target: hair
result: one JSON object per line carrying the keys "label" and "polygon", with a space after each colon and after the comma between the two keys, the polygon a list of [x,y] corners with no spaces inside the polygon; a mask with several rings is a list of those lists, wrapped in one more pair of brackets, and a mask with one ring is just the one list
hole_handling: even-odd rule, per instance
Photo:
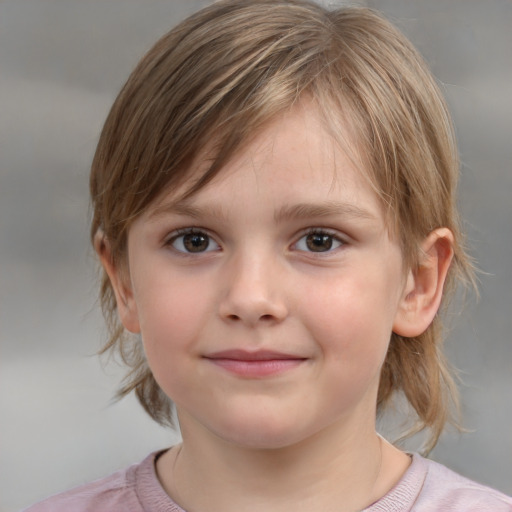
{"label": "hair", "polygon": [[[454,257],[444,290],[443,305],[447,304],[458,282],[474,283],[471,260],[466,255],[456,207],[456,193],[459,165],[451,120],[436,81],[411,43],[385,19],[369,9],[349,7],[330,10],[311,2],[299,0],[230,0],[217,2],[189,17],[160,39],[135,68],[114,103],[103,128],[92,165],[90,183],[93,211],[91,236],[108,241],[112,263],[119,266],[127,264],[127,236],[132,222],[169,190],[183,184],[197,155],[213,147],[211,165],[189,188],[186,195],[195,194],[221,170],[224,164],[266,124],[305,98],[313,102],[321,114],[330,135],[359,163],[385,207],[390,232],[399,240],[407,268],[418,266],[419,244],[434,228],[448,227],[454,235]],[[458,394],[442,351],[442,318],[438,314],[424,334],[407,339],[392,332],[389,349],[381,372],[376,411],[382,412],[396,393],[402,393],[417,414],[411,432],[428,431],[427,452],[435,445],[447,421],[454,421]],[[134,390],[146,411],[159,423],[172,425],[172,403],[159,387],[148,367],[140,339],[125,332],[118,318],[114,293],[107,275],[103,272],[100,299],[111,337],[101,352],[118,352],[129,370],[118,393],[119,398]]]}

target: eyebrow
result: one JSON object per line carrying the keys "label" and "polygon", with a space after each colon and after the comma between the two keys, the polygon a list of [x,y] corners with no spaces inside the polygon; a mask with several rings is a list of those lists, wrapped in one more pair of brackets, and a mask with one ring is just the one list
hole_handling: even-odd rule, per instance
{"label": "eyebrow", "polygon": [[376,216],[368,210],[354,204],[342,202],[331,201],[319,204],[300,203],[295,205],[284,206],[278,210],[274,216],[276,223],[283,220],[294,219],[301,220],[299,219],[326,217],[328,216],[339,215],[343,217],[370,220],[375,220]]}
{"label": "eyebrow", "polygon": [[153,209],[150,213],[150,217],[153,218],[168,214],[174,214],[198,219],[206,217],[212,218],[223,221],[227,221],[227,216],[225,211],[221,205],[214,204],[203,207],[197,207],[190,204],[186,201],[172,201],[170,202],[165,202]]}
{"label": "eyebrow", "polygon": [[[293,205],[283,205],[274,215],[274,221],[277,223],[288,220],[296,220],[325,217],[336,215],[351,218],[367,220],[375,220],[376,216],[368,210],[352,203],[330,201],[323,203],[300,203]],[[228,217],[225,210],[222,205],[212,204],[201,207],[194,206],[186,201],[176,201],[174,202],[166,202],[158,206],[150,213],[150,217],[157,217],[167,214],[175,214],[200,219],[207,217],[222,221],[227,223]]]}

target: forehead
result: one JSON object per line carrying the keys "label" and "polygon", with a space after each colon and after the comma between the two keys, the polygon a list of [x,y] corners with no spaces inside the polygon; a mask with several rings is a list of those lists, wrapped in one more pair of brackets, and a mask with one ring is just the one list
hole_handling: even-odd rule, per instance
{"label": "forehead", "polygon": [[[348,155],[326,127],[325,121],[313,103],[302,102],[269,122],[248,142],[233,155],[208,184],[192,194],[187,194],[210,166],[215,154],[213,149],[207,148],[196,158],[180,186],[166,191],[150,210],[151,215],[167,210],[170,204],[177,204],[191,211],[191,205],[203,202],[215,203],[217,198],[230,198],[229,203],[236,202],[243,188],[258,200],[274,201],[277,206],[300,204],[307,201],[325,205],[343,202],[351,206],[353,212],[365,210],[375,216],[380,216],[381,211],[378,199],[369,182],[367,173],[352,155]],[[230,204],[220,204],[217,209],[226,209]],[[346,131],[344,140],[352,140]],[[351,148],[357,147],[353,142]]]}

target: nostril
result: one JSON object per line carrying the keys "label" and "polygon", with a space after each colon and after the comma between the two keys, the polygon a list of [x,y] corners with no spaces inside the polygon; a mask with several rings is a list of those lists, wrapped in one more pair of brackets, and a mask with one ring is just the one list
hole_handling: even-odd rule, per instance
{"label": "nostril", "polygon": [[[259,317],[259,321],[268,322],[275,320],[275,317],[271,314],[265,314],[260,316]],[[235,314],[230,314],[226,316],[227,319],[231,321],[241,321],[242,319],[241,317]]]}
{"label": "nostril", "polygon": [[241,294],[237,296],[231,295],[225,298],[219,305],[218,313],[223,320],[235,324],[245,324],[253,326],[259,323],[269,326],[282,321],[287,315],[287,309],[284,304],[277,300],[255,297],[250,297]]}

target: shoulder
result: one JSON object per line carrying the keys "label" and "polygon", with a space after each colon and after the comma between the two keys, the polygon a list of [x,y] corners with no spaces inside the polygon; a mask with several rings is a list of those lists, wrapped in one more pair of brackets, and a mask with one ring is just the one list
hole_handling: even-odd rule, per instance
{"label": "shoulder", "polygon": [[119,471],[107,477],[50,497],[39,503],[28,508],[24,512],[62,512],[66,511],[85,512],[101,512],[123,508],[135,511],[141,511],[134,488],[134,465],[124,470]]}
{"label": "shoulder", "polygon": [[160,493],[164,492],[159,483],[154,468],[154,462],[159,453],[152,453],[142,461],[107,477],[50,497],[28,508],[24,512],[110,512],[114,510],[130,510],[130,512],[142,512],[147,509],[144,502],[149,497],[157,496],[161,498]]}
{"label": "shoulder", "polygon": [[442,465],[426,459],[415,453],[410,466],[397,485],[384,496],[368,508],[364,512],[491,512],[512,512],[512,498],[508,497],[500,492],[472,481],[450,470]]}
{"label": "shoulder", "polygon": [[432,510],[478,512],[512,512],[512,498],[507,496],[496,490],[475,482],[456,473],[442,465],[415,455],[416,459],[424,465],[426,472],[424,484],[413,509],[419,512]]}

